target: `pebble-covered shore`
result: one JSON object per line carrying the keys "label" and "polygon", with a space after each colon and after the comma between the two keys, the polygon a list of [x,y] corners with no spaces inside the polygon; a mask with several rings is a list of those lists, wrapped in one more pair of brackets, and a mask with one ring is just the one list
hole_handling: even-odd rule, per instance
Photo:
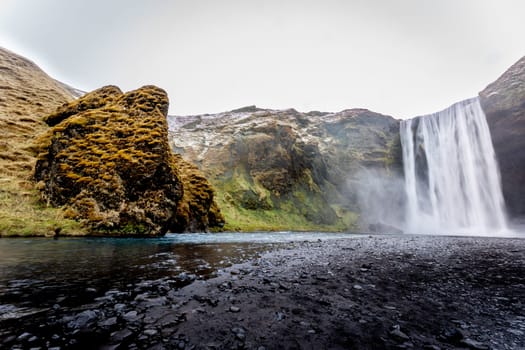
{"label": "pebble-covered shore", "polygon": [[136,349],[438,349],[525,349],[525,239],[421,236],[399,235],[376,235],[351,239],[287,244],[253,259],[226,269],[213,279],[192,281],[195,276],[187,275],[142,282],[127,290],[110,290],[80,308],[64,311],[59,304],[28,317],[1,321],[0,347],[14,349],[67,349],[71,348]]}

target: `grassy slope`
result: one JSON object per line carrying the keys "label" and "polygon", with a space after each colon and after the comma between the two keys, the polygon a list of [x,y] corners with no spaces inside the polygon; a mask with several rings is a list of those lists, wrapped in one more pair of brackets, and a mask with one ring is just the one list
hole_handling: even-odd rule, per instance
{"label": "grassy slope", "polygon": [[33,235],[50,235],[59,227],[63,233],[73,234],[82,232],[79,225],[73,221],[63,219],[62,210],[44,206],[39,200],[39,194],[31,180],[36,159],[33,150],[33,141],[36,136],[46,130],[47,126],[42,121],[42,117],[54,111],[59,105],[72,100],[71,94],[62,86],[43,72],[33,63],[4,49],[0,48],[0,129],[2,133],[0,140],[0,236]]}
{"label": "grassy slope", "polygon": [[[292,229],[296,231],[345,231],[356,229],[358,216],[354,213],[337,205],[331,206],[337,214],[338,219],[332,224],[317,224],[308,217],[304,212],[321,212],[324,204],[320,202],[320,196],[298,185],[286,198],[276,198],[261,184],[253,179],[242,166],[237,166],[228,180],[222,178],[210,179],[216,189],[216,199],[226,221],[225,230],[232,231],[283,231]],[[239,198],[234,198],[235,194],[248,192],[255,193],[259,197],[255,199],[259,208],[255,210],[243,207],[240,203]]]}

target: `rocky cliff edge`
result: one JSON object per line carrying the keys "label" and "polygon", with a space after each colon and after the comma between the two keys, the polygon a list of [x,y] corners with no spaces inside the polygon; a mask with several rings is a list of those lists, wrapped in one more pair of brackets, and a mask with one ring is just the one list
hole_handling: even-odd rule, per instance
{"label": "rocky cliff edge", "polygon": [[513,65],[500,77],[494,82],[486,87],[480,94],[481,104],[486,115],[501,173],[502,188],[508,212],[511,217],[525,217],[525,136],[525,56]]}
{"label": "rocky cliff edge", "polygon": [[[370,224],[399,222],[401,213],[402,182],[401,157],[399,135],[399,122],[393,118],[363,109],[355,109],[334,113],[315,112],[303,113],[293,109],[283,110],[259,109],[255,105],[223,113],[193,116],[170,116],[170,139],[173,149],[198,166],[217,190],[217,199],[226,218],[227,229],[244,231],[261,230],[320,230],[343,231],[352,230],[369,231]],[[391,198],[393,203],[386,203],[382,198]]]}

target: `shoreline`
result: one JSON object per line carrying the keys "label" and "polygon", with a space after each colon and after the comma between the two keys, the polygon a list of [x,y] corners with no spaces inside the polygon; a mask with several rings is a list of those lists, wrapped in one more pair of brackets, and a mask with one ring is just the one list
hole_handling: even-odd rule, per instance
{"label": "shoreline", "polygon": [[[514,238],[385,235],[366,235],[354,239],[324,240],[309,242],[283,243],[255,258],[219,271],[218,277],[205,280],[188,280],[184,288],[174,287],[170,279],[143,281],[124,290],[110,290],[86,304],[73,310],[63,310],[58,306],[34,316],[34,321],[26,318],[4,322],[7,327],[0,335],[0,345],[25,348],[34,345],[57,346],[63,349],[97,348],[114,349],[406,349],[513,349],[525,347],[525,239]],[[35,323],[33,327],[28,326],[26,320]]]}
{"label": "shoreline", "polygon": [[[202,344],[219,343],[218,348],[237,347],[276,349],[396,349],[403,348],[448,349],[459,348],[482,349],[513,349],[525,346],[525,240],[506,238],[431,236],[378,236],[362,239],[299,244],[294,248],[286,248],[265,254],[255,261],[234,266],[216,279],[198,282],[182,289],[182,295],[192,298],[182,310],[189,316],[178,332],[193,334],[193,339],[199,339],[196,348],[207,348]],[[216,307],[200,300],[194,295],[207,295],[209,299],[218,301]],[[230,332],[220,332],[224,327]]]}

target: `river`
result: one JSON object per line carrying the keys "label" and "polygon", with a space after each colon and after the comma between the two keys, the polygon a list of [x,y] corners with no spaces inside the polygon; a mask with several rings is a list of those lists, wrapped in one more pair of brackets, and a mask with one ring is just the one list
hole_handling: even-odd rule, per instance
{"label": "river", "polygon": [[311,241],[355,237],[358,235],[326,233],[260,232],[260,233],[181,234],[169,234],[160,238],[62,238],[58,239],[30,238],[0,239],[0,320],[14,319],[42,312],[52,307],[73,308],[89,303],[111,291],[125,292],[149,281],[165,280],[171,289],[191,283],[194,279],[205,279],[215,276],[223,268],[255,256],[262,252],[291,241]]}

